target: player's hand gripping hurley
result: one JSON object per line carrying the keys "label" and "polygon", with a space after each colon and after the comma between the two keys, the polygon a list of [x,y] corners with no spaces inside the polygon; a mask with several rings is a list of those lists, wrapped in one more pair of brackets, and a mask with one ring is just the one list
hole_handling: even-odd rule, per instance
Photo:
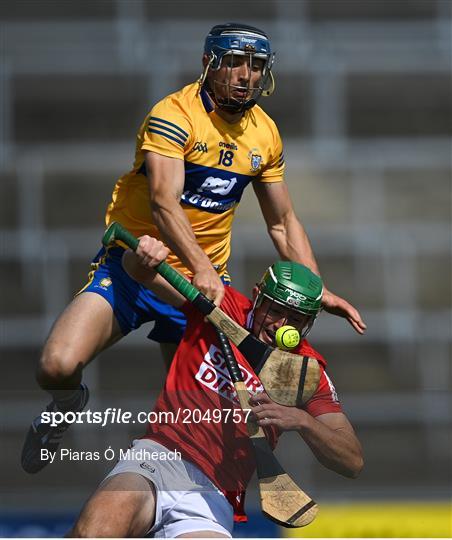
{"label": "player's hand gripping hurley", "polygon": [[[280,404],[288,406],[300,406],[310,398],[317,389],[320,377],[320,371],[317,359],[304,357],[274,348],[262,342],[232,319],[173,268],[165,262],[161,262],[154,269],[162,276],[181,294],[203,313],[210,322],[227,336],[248,360],[259,377],[271,399]],[[138,247],[139,241],[119,223],[114,222],[108,227],[103,236],[102,242],[106,246],[116,241],[120,241],[135,251]]]}
{"label": "player's hand gripping hurley", "polygon": [[[318,511],[318,506],[308,495],[301,490],[284,470],[276,459],[261,427],[248,417],[247,426],[248,433],[254,450],[259,486],[262,513],[274,522],[286,527],[304,527],[313,521]],[[237,393],[240,405],[243,410],[249,409],[249,395],[244,382],[243,377],[227,337],[221,330],[217,329],[221,348],[226,365]]]}

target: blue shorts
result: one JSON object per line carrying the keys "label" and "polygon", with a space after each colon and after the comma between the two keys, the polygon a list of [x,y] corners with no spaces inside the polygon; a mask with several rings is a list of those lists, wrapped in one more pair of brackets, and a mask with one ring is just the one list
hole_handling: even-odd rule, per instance
{"label": "blue shorts", "polygon": [[155,324],[148,337],[153,340],[160,343],[179,343],[185,330],[186,324],[186,317],[181,311],[162,301],[151,291],[131,278],[123,268],[121,262],[124,249],[120,247],[110,247],[101,249],[92,262],[88,284],[79,292],[94,292],[105,298],[110,305],[124,335],[138,328],[145,323],[155,321]]}

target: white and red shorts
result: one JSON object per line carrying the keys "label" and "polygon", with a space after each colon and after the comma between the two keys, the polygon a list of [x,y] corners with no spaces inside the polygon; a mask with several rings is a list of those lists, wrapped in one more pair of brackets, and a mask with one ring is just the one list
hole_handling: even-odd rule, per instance
{"label": "white and red shorts", "polygon": [[122,473],[131,472],[142,476],[151,481],[155,487],[156,495],[156,513],[155,522],[146,535],[157,538],[174,538],[183,533],[189,533],[197,531],[212,531],[232,537],[233,519],[233,509],[224,495],[199,468],[191,463],[180,458],[174,460],[175,450],[168,449],[156,442],[148,439],[134,440],[128,455],[119,461],[106,478]]}

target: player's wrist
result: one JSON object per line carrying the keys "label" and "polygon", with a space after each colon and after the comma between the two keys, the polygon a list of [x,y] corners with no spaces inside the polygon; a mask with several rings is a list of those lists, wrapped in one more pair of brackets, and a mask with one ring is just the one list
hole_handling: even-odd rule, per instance
{"label": "player's wrist", "polygon": [[199,260],[193,265],[193,269],[194,275],[205,274],[212,274],[212,273],[216,274],[216,272],[209,259],[205,256],[205,260],[204,260],[200,262]]}
{"label": "player's wrist", "polygon": [[299,410],[298,421],[298,425],[296,431],[301,435],[307,434],[311,429],[312,428],[313,418],[310,414],[305,411],[301,409],[297,409]]}

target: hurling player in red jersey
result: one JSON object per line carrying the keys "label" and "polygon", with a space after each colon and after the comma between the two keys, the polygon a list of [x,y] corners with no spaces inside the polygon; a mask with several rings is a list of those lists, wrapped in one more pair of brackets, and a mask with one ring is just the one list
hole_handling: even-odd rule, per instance
{"label": "hurling player in red jersey", "polygon": [[[181,309],[187,317],[187,327],[172,364],[163,389],[153,410],[153,417],[143,438],[135,441],[85,505],[71,533],[72,537],[133,537],[149,535],[156,537],[231,537],[234,520],[246,521],[243,505],[245,490],[255,468],[254,455],[247,433],[244,418],[222,356],[214,328],[198,311],[152,269],[168,256],[168,249],[159,241],[148,236],[142,236],[136,253],[127,250],[122,263],[132,277],[151,289],[163,300]],[[295,353],[316,358],[321,366],[320,384],[314,395],[300,408],[279,405],[269,398],[253,368],[236,348],[235,353],[250,395],[250,407],[273,449],[282,431],[297,431],[319,461],[326,467],[346,477],[357,478],[363,465],[361,446],[349,421],[343,412],[333,385],[326,372],[326,360],[303,339]],[[295,326],[303,337],[308,333],[321,307],[322,281],[305,266],[289,261],[278,261],[267,270],[258,286],[253,290],[254,302],[250,301],[232,287],[228,287],[221,305],[223,311],[266,343],[273,345],[276,330],[286,323]]]}

